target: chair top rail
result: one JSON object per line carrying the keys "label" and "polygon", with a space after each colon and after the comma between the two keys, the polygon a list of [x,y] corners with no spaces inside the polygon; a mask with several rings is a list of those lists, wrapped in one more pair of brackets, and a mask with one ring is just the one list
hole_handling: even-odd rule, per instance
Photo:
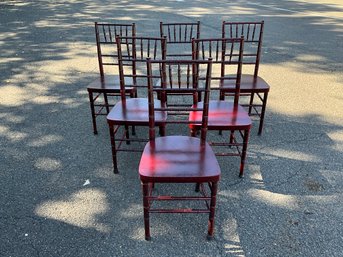
{"label": "chair top rail", "polygon": [[239,24],[237,25],[244,24],[262,24],[264,23],[263,19],[262,21],[253,21],[249,22],[251,21],[241,22],[235,22],[223,21],[223,24]]}
{"label": "chair top rail", "polygon": [[170,22],[172,23],[166,22],[160,22],[160,24],[168,26],[166,25],[196,25],[200,24],[200,21],[196,21],[198,22]]}

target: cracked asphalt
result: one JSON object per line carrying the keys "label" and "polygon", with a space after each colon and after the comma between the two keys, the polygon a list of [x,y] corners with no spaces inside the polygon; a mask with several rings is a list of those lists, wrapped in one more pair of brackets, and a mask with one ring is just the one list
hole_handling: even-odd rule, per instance
{"label": "cracked asphalt", "polygon": [[[280,256],[343,256],[343,96],[342,92],[343,80],[343,4],[339,0],[245,1],[188,1],[180,0],[158,1],[118,1],[98,0],[34,1],[0,0],[0,238],[0,256],[8,257],[43,256]],[[119,157],[120,174],[113,175],[108,128],[105,117],[98,118],[98,135],[92,135],[90,111],[86,86],[98,73],[94,31],[94,21],[136,22],[138,35],[158,36],[159,21],[197,21],[201,21],[201,34],[202,38],[220,36],[222,20],[244,21],[265,20],[265,28],[262,59],[260,74],[271,86],[263,135],[257,136],[257,120],[252,128],[244,179],[238,177],[238,160],[234,158],[219,158],[222,170],[217,207],[214,241],[206,241],[207,215],[152,215],[151,222],[152,242],[145,242],[144,237],[141,191],[137,171],[140,155],[136,153],[122,153]],[[164,189],[187,191],[189,189],[172,187]]]}

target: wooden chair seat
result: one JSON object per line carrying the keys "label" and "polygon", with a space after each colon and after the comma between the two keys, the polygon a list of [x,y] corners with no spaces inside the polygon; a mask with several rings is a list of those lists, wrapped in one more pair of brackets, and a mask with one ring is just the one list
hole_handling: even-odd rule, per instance
{"label": "wooden chair seat", "polygon": [[219,181],[220,173],[220,168],[218,162],[212,149],[207,142],[201,147],[201,140],[197,138],[185,136],[167,136],[165,137],[160,137],[155,139],[155,143],[149,142],[145,147],[140,161],[139,170],[141,181],[146,182],[179,183],[185,183],[189,182],[194,183],[212,182]]}
{"label": "wooden chair seat", "polygon": [[[225,101],[215,100],[211,100],[209,103],[209,107],[208,128],[210,130],[242,130],[251,127],[252,122],[247,112],[243,107],[239,105],[235,108],[233,103]],[[194,121],[199,120],[200,125],[202,114],[199,112],[191,112],[189,118]],[[198,105],[202,106],[203,102],[199,102]]]}
{"label": "wooden chair seat", "polygon": [[[256,78],[254,75],[246,74],[242,74],[241,78],[240,87],[240,93],[251,93],[264,92],[268,92],[270,88],[269,84],[262,78],[258,76]],[[231,91],[234,92],[235,90],[235,81],[225,81],[223,88],[229,92]]]}
{"label": "wooden chair seat", "polygon": [[[144,98],[131,98],[126,100],[125,104],[121,101],[115,105],[107,116],[108,122],[113,123],[117,125],[144,125],[149,126],[148,99]],[[156,123],[162,122],[166,120],[166,114],[163,112],[156,112]],[[159,100],[155,100],[154,105],[161,107],[161,103]]]}

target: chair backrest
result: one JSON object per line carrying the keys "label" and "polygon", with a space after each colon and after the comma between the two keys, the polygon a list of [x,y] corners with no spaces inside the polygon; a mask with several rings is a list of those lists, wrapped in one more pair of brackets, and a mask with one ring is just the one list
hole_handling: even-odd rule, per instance
{"label": "chair backrest", "polygon": [[226,82],[236,85],[234,95],[234,103],[238,106],[240,91],[240,86],[242,70],[243,51],[244,39],[243,37],[239,38],[225,38],[203,39],[193,39],[192,48],[193,55],[193,59],[198,60],[206,60],[209,58],[213,58],[213,69],[211,78],[212,82],[211,90],[221,90],[223,86]]}
{"label": "chair backrest", "polygon": [[95,30],[97,50],[98,57],[99,69],[101,77],[103,77],[105,73],[105,66],[111,66],[111,68],[118,68],[118,56],[116,44],[116,36],[129,36],[134,37],[136,34],[136,30],[135,23],[129,24],[125,24],[103,23],[95,22]]}
{"label": "chair backrest", "polygon": [[196,39],[200,38],[200,21],[195,22],[181,23],[166,23],[160,22],[160,37],[166,36],[167,40],[168,48],[169,52],[167,53],[167,57],[178,58],[183,57],[187,57],[191,58],[191,54],[190,50],[192,38],[196,38]]}
{"label": "chair backrest", "polygon": [[[158,112],[165,112],[168,118],[164,123],[185,124],[195,124],[199,125],[199,119],[189,119],[189,115],[195,115],[198,117],[202,114],[202,123],[201,138],[203,143],[205,142],[208,122],[208,108],[210,93],[210,89],[212,65],[212,60],[210,59],[205,61],[189,60],[155,60],[147,59],[148,88],[149,112],[149,136],[150,140],[155,140],[155,114]],[[164,96],[173,90],[176,94],[179,90],[178,86],[174,87],[169,83],[176,80],[172,76],[176,76],[178,81],[187,81],[191,85],[188,90],[190,92],[189,97],[193,98],[193,106],[186,107],[180,106],[173,106],[167,105]],[[204,98],[200,105],[196,99],[191,96],[197,95],[197,92],[203,92]],[[206,70],[204,77],[205,83],[199,83],[201,76],[201,70]],[[154,101],[157,95],[161,100],[161,106],[155,106]],[[159,76],[154,75],[159,73]],[[156,82],[161,81],[161,83]]]}
{"label": "chair backrest", "polygon": [[244,46],[243,61],[244,67],[246,64],[250,65],[254,65],[254,74],[255,78],[258,74],[258,71],[261,58],[262,41],[263,35],[264,25],[264,21],[258,22],[231,22],[223,21],[222,26],[222,38],[235,38],[239,37],[244,36]]}
{"label": "chair backrest", "polygon": [[[148,82],[146,70],[146,61],[148,57],[154,60],[166,60],[166,37],[159,38],[155,37],[121,37],[117,36],[116,41],[118,53],[119,69],[120,82],[120,86],[122,93],[122,101],[125,101],[125,94],[124,94],[126,86],[135,87],[137,88],[142,87],[147,88]],[[126,81],[133,81],[128,85],[127,85]]]}

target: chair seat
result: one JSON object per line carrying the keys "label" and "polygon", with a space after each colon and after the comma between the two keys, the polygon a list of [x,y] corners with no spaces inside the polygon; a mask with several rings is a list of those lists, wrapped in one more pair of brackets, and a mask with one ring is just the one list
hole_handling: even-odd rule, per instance
{"label": "chair seat", "polygon": [[[90,91],[102,92],[111,93],[116,93],[120,92],[120,87],[119,76],[115,75],[106,75],[102,80],[101,77],[99,77],[93,81],[87,86],[87,90]],[[125,81],[126,85],[131,85],[134,83],[133,82],[132,78],[125,78]],[[136,90],[135,88],[131,87],[125,87],[125,91],[127,92],[131,92],[132,90]]]}
{"label": "chair seat", "polygon": [[[260,77],[256,77],[256,80],[253,75],[243,74],[242,74],[241,78],[240,91],[241,93],[262,92],[268,92],[270,87],[266,81],[262,78]],[[223,87],[227,92],[234,92],[235,88],[235,81],[231,80],[229,81],[225,81]]]}
{"label": "chair seat", "polygon": [[[107,116],[108,121],[116,124],[135,125],[144,125],[148,126],[149,124],[148,101],[148,99],[144,98],[128,98],[124,106],[123,101],[120,101],[115,105]],[[156,112],[155,117],[155,123],[161,123],[166,120],[167,116],[165,112]],[[157,109],[161,107],[161,103],[159,100],[155,100],[154,103]]]}
{"label": "chair seat", "polygon": [[[251,127],[252,122],[246,110],[242,106],[238,105],[236,109],[234,108],[234,104],[230,102],[217,100],[211,100],[209,103],[208,128],[210,130],[241,129],[246,129]],[[191,121],[195,121],[199,120],[199,124],[201,121],[202,113],[198,111],[199,112],[191,112],[189,118]],[[202,105],[204,102],[199,102],[198,104]],[[192,128],[192,125],[189,126]]]}
{"label": "chair seat", "polygon": [[148,142],[145,147],[139,165],[139,172],[142,182],[157,182],[172,183],[193,182],[197,183],[208,182],[214,182],[219,180],[221,171],[213,150],[207,142],[202,147],[200,139],[194,137],[184,136],[167,136],[163,137],[155,138],[155,144]]}

